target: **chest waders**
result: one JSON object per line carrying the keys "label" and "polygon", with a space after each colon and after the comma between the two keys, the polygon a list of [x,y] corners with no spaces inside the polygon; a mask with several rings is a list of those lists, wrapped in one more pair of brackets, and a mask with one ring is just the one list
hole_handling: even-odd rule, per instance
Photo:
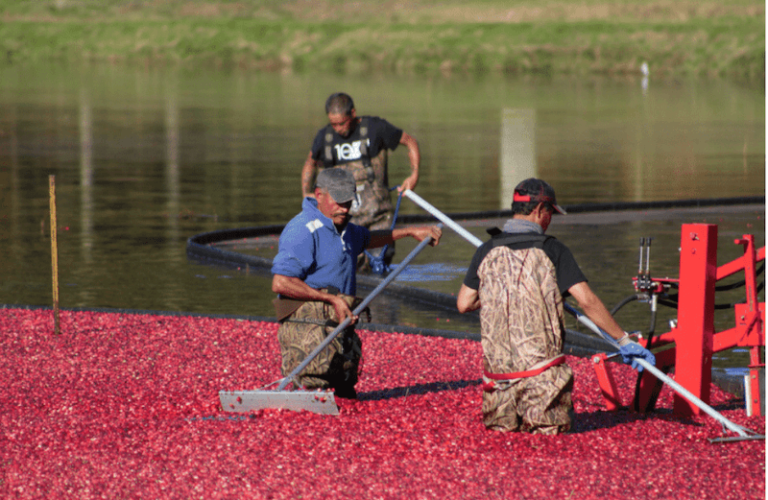
{"label": "chest waders", "polygon": [[[562,354],[563,316],[562,300],[557,283],[554,265],[543,250],[544,243],[550,236],[526,233],[513,235],[505,234],[493,238],[493,247],[484,258],[478,270],[478,275],[481,279],[480,293],[484,356],[484,368],[487,373],[503,374],[527,371],[542,362]],[[515,248],[522,244],[526,248]]]}
{"label": "chest waders", "polygon": [[[555,266],[542,248],[548,236],[535,234],[504,235],[493,238],[493,246],[483,259],[478,269],[480,280],[479,296],[482,307],[480,311],[484,377],[483,420],[487,428],[510,431],[520,430],[548,434],[555,434],[567,431],[571,424],[573,374],[563,357],[563,302],[557,283]],[[513,248],[521,244],[527,244],[525,248]]]}
{"label": "chest waders", "polygon": [[389,228],[392,222],[392,213],[393,209],[388,186],[388,174],[387,170],[388,156],[386,148],[382,149],[375,157],[371,157],[368,145],[369,135],[368,118],[361,118],[358,126],[360,133],[360,159],[336,166],[333,154],[333,144],[334,132],[331,126],[327,126],[324,134],[325,142],[323,157],[324,168],[341,168],[352,173],[356,183],[357,198],[350,209],[352,223],[374,230]]}

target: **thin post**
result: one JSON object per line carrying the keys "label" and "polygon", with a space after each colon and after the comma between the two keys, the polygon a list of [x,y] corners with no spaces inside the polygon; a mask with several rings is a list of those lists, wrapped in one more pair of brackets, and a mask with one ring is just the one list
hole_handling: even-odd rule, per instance
{"label": "thin post", "polygon": [[58,266],[57,231],[56,197],[55,180],[55,175],[49,175],[50,214],[51,253],[52,261],[52,291],[53,303],[54,325],[54,334],[59,336],[60,332],[59,297]]}

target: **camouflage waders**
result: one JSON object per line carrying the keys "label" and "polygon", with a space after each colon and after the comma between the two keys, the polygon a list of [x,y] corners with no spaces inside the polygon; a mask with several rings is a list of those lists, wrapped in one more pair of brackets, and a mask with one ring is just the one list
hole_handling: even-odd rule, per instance
{"label": "camouflage waders", "polygon": [[[505,246],[497,246],[486,255],[478,269],[480,280],[481,324],[484,371],[493,374],[507,374],[526,371],[552,360],[563,353],[563,337],[564,327],[562,298],[557,283],[554,265],[543,250],[535,247],[513,250]],[[573,376],[571,368],[566,364],[558,364],[534,376],[502,382],[496,390],[483,393],[483,421],[487,428],[506,431],[527,431],[546,434],[555,434],[569,430],[571,425]]]}
{"label": "camouflage waders", "polygon": [[[281,321],[278,331],[278,339],[281,347],[282,361],[281,372],[285,377],[302,362],[338,325],[338,317],[332,305],[321,301],[306,301],[289,316]],[[298,385],[308,388],[334,388],[340,396],[354,393],[354,386],[358,380],[358,370],[362,355],[362,342],[352,326],[342,332],[324,349],[320,352],[296,378]],[[347,303],[351,309],[355,306],[356,298],[351,296],[339,294]]]}

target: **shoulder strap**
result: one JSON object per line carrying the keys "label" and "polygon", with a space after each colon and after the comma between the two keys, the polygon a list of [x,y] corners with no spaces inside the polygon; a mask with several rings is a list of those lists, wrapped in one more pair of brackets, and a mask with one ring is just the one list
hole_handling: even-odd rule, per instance
{"label": "shoulder strap", "polygon": [[323,161],[325,168],[331,168],[334,164],[333,155],[332,151],[333,131],[332,127],[329,123],[325,128],[324,133],[325,144],[324,151]]}
{"label": "shoulder strap", "polygon": [[502,232],[492,237],[493,247],[506,246],[524,243],[533,243],[535,247],[542,248],[545,242],[550,239],[555,237],[544,234],[529,233],[511,234]]}
{"label": "shoulder strap", "polygon": [[366,169],[371,169],[367,172],[370,178],[373,174],[373,173],[371,165],[370,156],[367,145],[369,128],[368,123],[368,117],[361,117],[359,125],[360,129],[360,137],[361,143],[360,145],[361,159]]}

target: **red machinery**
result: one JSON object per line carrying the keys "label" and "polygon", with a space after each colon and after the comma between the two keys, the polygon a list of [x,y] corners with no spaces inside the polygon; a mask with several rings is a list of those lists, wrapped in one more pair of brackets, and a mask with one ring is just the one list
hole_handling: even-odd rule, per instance
{"label": "red machinery", "polygon": [[[760,348],[765,346],[765,302],[759,302],[756,281],[756,263],[765,260],[765,246],[756,251],[753,235],[745,235],[733,243],[744,246],[744,254],[731,262],[717,267],[717,226],[706,224],[683,224],[681,234],[680,276],[678,280],[651,278],[647,263],[643,272],[643,245],[647,244],[648,254],[650,249],[650,239],[641,241],[640,272],[634,280],[636,290],[649,298],[654,316],[657,300],[672,287],[679,287],[677,324],[668,332],[650,340],[639,339],[640,343],[654,351],[657,368],[665,372],[675,369],[675,380],[705,403],[709,404],[713,353],[736,347],[750,348],[749,386],[745,392],[750,396],[747,405],[752,414],[761,414],[760,372],[764,367]],[[745,302],[734,305],[735,327],[719,332],[714,332],[714,319],[716,282],[744,270]],[[596,373],[608,411],[621,407],[621,401],[606,360],[610,357],[604,353],[593,356]],[[632,405],[633,409],[643,412],[653,410],[662,383],[647,372],[640,378]],[[700,414],[701,409],[675,394],[674,413],[680,415]]]}

